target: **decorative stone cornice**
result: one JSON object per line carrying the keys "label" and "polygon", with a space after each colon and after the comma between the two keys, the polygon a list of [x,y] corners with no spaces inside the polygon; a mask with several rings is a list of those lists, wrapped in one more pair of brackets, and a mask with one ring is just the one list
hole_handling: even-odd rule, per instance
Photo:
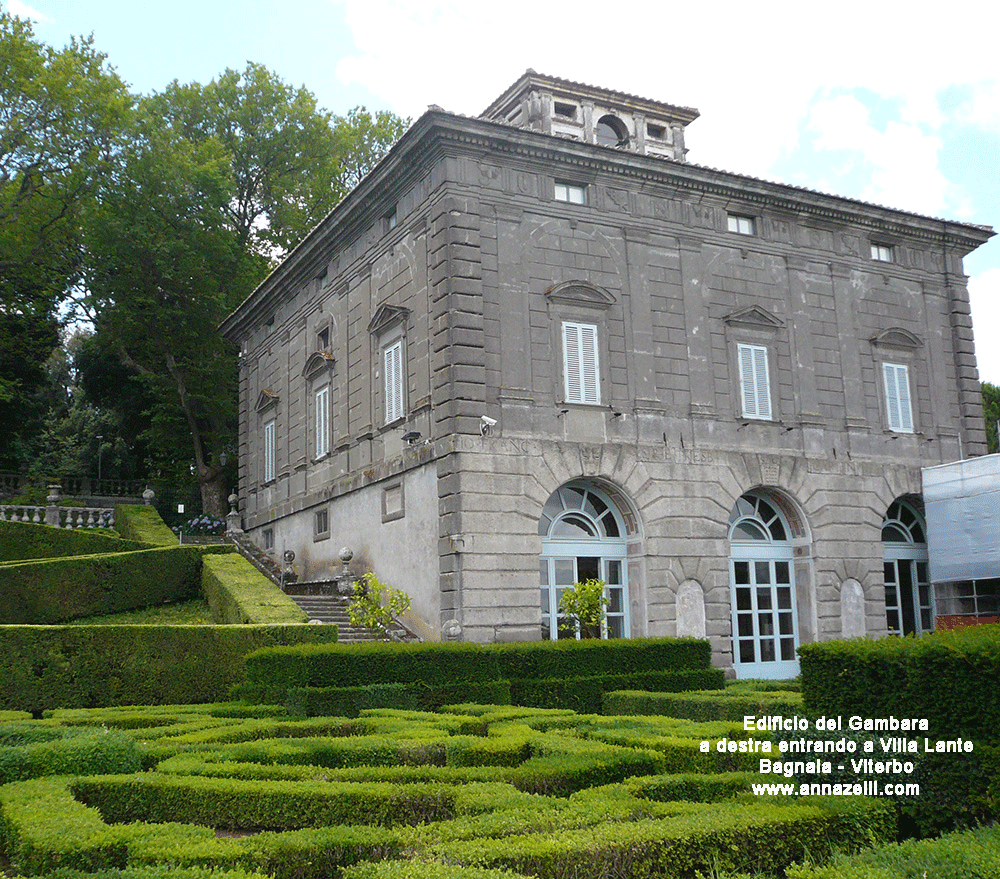
{"label": "decorative stone cornice", "polygon": [[376,310],[371,320],[368,325],[368,332],[373,335],[377,335],[381,333],[386,329],[398,323],[404,323],[410,313],[409,309],[382,303]]}
{"label": "decorative stone cornice", "polygon": [[615,304],[616,300],[613,294],[603,288],[582,280],[572,280],[557,284],[545,291],[545,296],[549,301],[554,303],[595,308],[606,309]]}

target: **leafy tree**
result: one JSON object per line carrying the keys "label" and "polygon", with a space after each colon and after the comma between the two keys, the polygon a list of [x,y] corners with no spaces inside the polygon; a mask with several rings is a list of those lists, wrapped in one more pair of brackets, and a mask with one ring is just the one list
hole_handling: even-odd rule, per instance
{"label": "leafy tree", "polygon": [[[237,351],[219,337],[215,328],[261,281],[277,257],[297,243],[346,193],[341,180],[351,141],[305,88],[292,89],[262,66],[251,64],[242,74],[229,70],[207,86],[174,84],[140,102],[137,140],[124,154],[123,172],[108,179],[89,239],[88,301],[102,348],[116,353],[156,402],[148,435],[152,450],[169,474],[168,462],[178,463],[176,450],[188,444],[206,515],[221,516],[226,513],[227,475],[221,453],[236,446]],[[359,170],[376,158],[402,122],[381,113],[371,127],[388,127],[386,135],[369,130],[363,158],[350,157]],[[348,115],[361,128],[361,110]]]}
{"label": "leafy tree", "polygon": [[605,594],[605,582],[599,579],[592,578],[578,583],[564,590],[559,607],[561,612],[574,621],[565,630],[572,632],[579,626],[581,638],[600,638],[606,616],[607,598]]}
{"label": "leafy tree", "polygon": [[341,168],[338,181],[344,195],[358,185],[364,177],[381,159],[406,130],[410,121],[402,119],[387,111],[379,111],[372,115],[362,106],[349,111],[346,117],[335,117],[334,130],[337,141]]}
{"label": "leafy tree", "polygon": [[49,380],[44,365],[59,341],[58,309],[68,289],[80,280],[83,260],[81,223],[99,182],[111,172],[128,126],[131,100],[124,85],[88,40],[74,40],[65,48],[57,51],[36,41],[30,23],[0,11],[0,450],[0,467],[17,469],[29,459],[33,436],[41,429],[44,406],[40,401]]}
{"label": "leafy tree", "polygon": [[379,580],[373,573],[369,572],[355,581],[352,600],[348,607],[348,616],[352,625],[367,628],[389,634],[394,621],[410,608],[411,599],[404,591],[396,589]]}
{"label": "leafy tree", "polygon": [[984,381],[981,386],[983,401],[988,450],[989,453],[1000,453],[1000,440],[998,440],[998,420],[1000,420],[1000,386],[995,385]]}

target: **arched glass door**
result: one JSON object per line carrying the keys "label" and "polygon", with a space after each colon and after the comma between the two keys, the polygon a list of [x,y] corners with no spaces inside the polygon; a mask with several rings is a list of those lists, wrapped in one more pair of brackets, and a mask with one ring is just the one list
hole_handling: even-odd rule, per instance
{"label": "arched glass door", "polygon": [[601,634],[605,638],[629,637],[626,526],[615,504],[599,489],[585,482],[570,482],[555,491],[546,503],[539,521],[539,533],[543,539],[539,566],[542,637],[546,639],[580,638],[579,630],[558,611],[564,589],[588,579],[604,580],[607,601],[606,622]]}
{"label": "arched glass door", "polygon": [[923,518],[913,504],[901,499],[895,501],[888,509],[882,525],[882,538],[884,545],[884,577],[887,626],[890,635],[925,634],[934,630],[934,603],[933,586],[929,583],[928,556]]}
{"label": "arched glass door", "polygon": [[742,496],[733,508],[729,522],[731,595],[734,667],[738,678],[767,678],[776,679],[794,677],[799,671],[797,656],[798,632],[792,545],[788,524],[776,506],[763,495],[751,492]]}

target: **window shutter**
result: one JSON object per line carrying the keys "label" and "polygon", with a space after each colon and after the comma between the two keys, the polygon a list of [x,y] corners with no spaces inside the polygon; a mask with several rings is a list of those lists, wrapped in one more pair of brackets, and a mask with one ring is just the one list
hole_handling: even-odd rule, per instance
{"label": "window shutter", "polygon": [[913,425],[907,365],[883,363],[883,370],[888,420],[888,425],[891,431],[913,433]]}
{"label": "window shutter", "polygon": [[402,341],[397,341],[385,350],[385,398],[386,424],[394,421],[403,416],[403,389],[402,366]]}
{"label": "window shutter", "polygon": [[761,346],[739,345],[738,350],[743,413],[744,417],[766,420],[772,419],[772,410],[770,397],[767,347]]}
{"label": "window shutter", "polygon": [[316,423],[315,427],[316,445],[316,458],[326,455],[329,451],[329,385],[317,391],[315,397],[315,413]]}
{"label": "window shutter", "polygon": [[271,420],[265,424],[264,431],[264,448],[263,452],[264,464],[264,482],[272,481],[275,477],[275,447],[276,443],[275,432],[275,421]]}
{"label": "window shutter", "polygon": [[600,383],[598,345],[598,333],[596,325],[565,322],[563,326],[564,371],[565,379],[565,397],[567,402],[593,404],[600,404]]}

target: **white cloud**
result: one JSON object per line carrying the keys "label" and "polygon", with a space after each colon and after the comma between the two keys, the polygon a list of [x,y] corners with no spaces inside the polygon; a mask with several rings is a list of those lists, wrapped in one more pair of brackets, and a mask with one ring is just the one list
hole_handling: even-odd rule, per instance
{"label": "white cloud", "polygon": [[53,19],[36,10],[20,0],[8,0],[7,7],[10,14],[17,17],[42,22],[53,23]]}
{"label": "white cloud", "polygon": [[990,268],[974,277],[970,277],[968,284],[972,312],[980,379],[1000,386],[1000,347],[997,343],[1000,338],[1000,268]]}

